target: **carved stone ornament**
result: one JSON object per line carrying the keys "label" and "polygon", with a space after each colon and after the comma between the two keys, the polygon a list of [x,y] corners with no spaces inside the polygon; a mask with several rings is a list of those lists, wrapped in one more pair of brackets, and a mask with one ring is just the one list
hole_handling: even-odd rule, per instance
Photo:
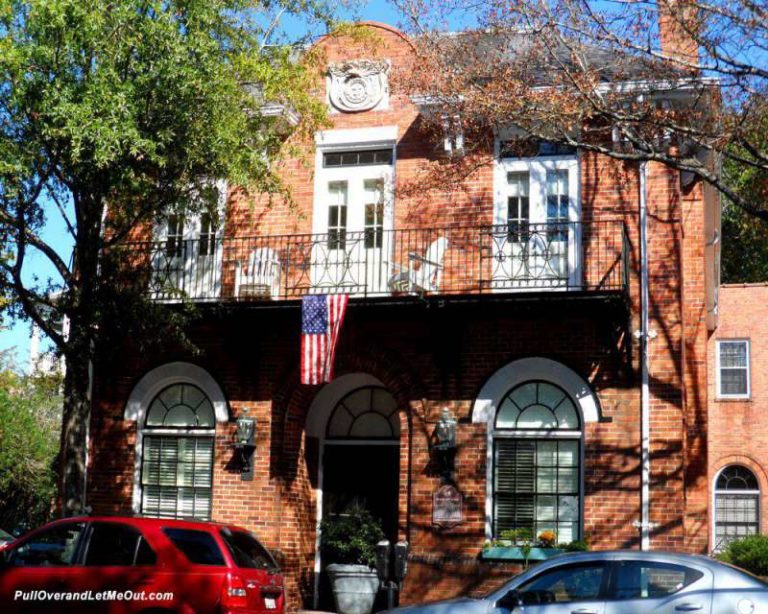
{"label": "carved stone ornament", "polygon": [[355,112],[366,111],[377,107],[388,98],[388,75],[391,65],[390,60],[366,60],[362,59],[338,64],[333,63],[329,65],[329,75],[330,79],[329,92],[330,103],[338,110],[344,112]]}

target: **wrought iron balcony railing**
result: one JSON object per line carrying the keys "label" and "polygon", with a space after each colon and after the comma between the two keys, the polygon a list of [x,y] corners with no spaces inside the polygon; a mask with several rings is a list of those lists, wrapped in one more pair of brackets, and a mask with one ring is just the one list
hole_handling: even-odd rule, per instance
{"label": "wrought iron balcony railing", "polygon": [[171,302],[185,299],[198,302],[291,300],[307,294],[347,293],[354,297],[382,297],[414,294],[439,295],[558,291],[623,292],[628,286],[628,241],[623,223],[619,221],[538,224],[520,223],[498,226],[457,226],[423,229],[338,231],[321,234],[211,238],[200,240],[170,240],[124,244],[117,255],[121,270],[131,270],[131,278],[144,285],[153,299]]}

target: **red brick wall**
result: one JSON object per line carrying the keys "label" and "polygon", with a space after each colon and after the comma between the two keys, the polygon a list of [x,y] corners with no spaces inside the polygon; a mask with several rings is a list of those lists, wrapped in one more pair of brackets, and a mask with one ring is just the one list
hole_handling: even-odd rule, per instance
{"label": "red brick wall", "polygon": [[[740,464],[750,469],[758,479],[761,492],[761,511],[765,512],[768,501],[768,414],[768,377],[763,367],[768,359],[768,336],[765,331],[768,320],[768,285],[764,284],[725,285],[720,288],[719,301],[719,326],[709,339],[708,352],[709,376],[709,497],[713,491],[715,475],[724,467],[733,464]],[[716,398],[716,341],[724,339],[748,339],[750,343],[750,398],[742,400]],[[760,513],[761,532],[768,533],[768,514]]]}
{"label": "red brick wall", "polygon": [[[521,302],[465,304],[350,305],[338,357],[338,373],[366,372],[380,379],[397,399],[401,412],[400,536],[410,541],[413,555],[404,597],[405,602],[451,596],[484,587],[510,573],[509,565],[491,565],[478,559],[485,538],[486,450],[485,425],[471,424],[470,410],[479,390],[493,372],[516,358],[547,356],[581,373],[597,393],[605,420],[586,427],[584,533],[595,548],[639,547],[639,531],[631,525],[640,515],[640,419],[639,346],[633,334],[639,327],[638,177],[636,167],[591,154],[582,154],[580,163],[583,219],[624,221],[632,252],[628,307],[564,297],[534,304]],[[246,406],[258,422],[255,477],[246,483],[228,466],[233,452],[227,441],[234,425],[219,425],[215,469],[214,518],[252,528],[282,558],[292,608],[309,601],[313,584],[318,446],[304,434],[304,420],[318,389],[298,385],[299,310],[295,305],[281,309],[260,310],[234,306],[208,315],[190,328],[190,337],[202,350],[197,356],[175,347],[160,356],[136,356],[127,345],[123,361],[99,365],[96,380],[88,502],[99,511],[128,512],[133,485],[135,426],[122,420],[125,401],[135,383],[149,370],[171,360],[186,360],[206,368],[222,386],[234,417]],[[702,197],[699,188],[682,194],[676,173],[651,163],[649,173],[651,327],[658,335],[650,342],[652,479],[652,547],[704,551],[707,543],[707,480],[706,476],[707,390]],[[314,147],[297,142],[306,155],[285,161],[281,170],[293,192],[293,204],[250,199],[233,190],[227,214],[227,233],[240,235],[312,232]],[[466,181],[466,189],[395,197],[395,228],[490,222],[493,208],[493,159],[489,160]],[[432,494],[440,483],[429,456],[428,439],[442,407],[448,405],[460,418],[456,481],[465,497],[465,523],[451,530],[439,530],[431,525]],[[387,111],[330,115],[334,128],[397,125],[399,135],[396,175],[398,187],[414,179],[434,155],[432,145],[422,142],[415,127],[417,111],[395,88]],[[363,57],[387,57],[398,71],[412,58],[410,43],[390,28],[370,26],[374,36],[327,38],[317,44],[326,61]],[[318,96],[325,96],[324,76],[318,74]]]}

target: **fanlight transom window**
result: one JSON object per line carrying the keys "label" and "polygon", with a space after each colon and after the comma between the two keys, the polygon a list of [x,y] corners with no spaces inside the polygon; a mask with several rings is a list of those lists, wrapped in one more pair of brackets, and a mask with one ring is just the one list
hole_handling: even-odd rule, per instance
{"label": "fanlight transom window", "polygon": [[337,403],[329,418],[326,436],[330,439],[399,439],[400,431],[399,416],[395,399],[385,388],[377,386],[366,386],[350,392]]}
{"label": "fanlight transom window", "polygon": [[539,381],[530,381],[517,386],[506,395],[500,404],[496,419],[495,429],[576,430],[580,428],[579,414],[571,398],[559,387],[551,383]]}
{"label": "fanlight transom window", "polygon": [[152,402],[147,413],[146,427],[183,428],[215,428],[215,413],[211,402],[205,394],[196,386],[188,384],[176,384],[163,389]]}
{"label": "fanlight transom window", "polygon": [[720,474],[716,483],[716,488],[718,491],[727,490],[759,490],[758,481],[754,474],[747,468],[737,465],[732,465],[724,469]]}

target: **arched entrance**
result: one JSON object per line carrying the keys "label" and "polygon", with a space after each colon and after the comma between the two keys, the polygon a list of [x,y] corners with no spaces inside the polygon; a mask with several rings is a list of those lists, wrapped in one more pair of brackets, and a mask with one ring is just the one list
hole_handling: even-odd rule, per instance
{"label": "arched entrance", "polygon": [[[380,519],[387,538],[394,544],[398,536],[398,512],[400,469],[400,419],[396,399],[378,379],[366,374],[350,374],[339,378],[319,392],[310,409],[307,419],[307,435],[319,438],[320,462],[318,469],[318,521],[343,513],[353,502],[363,506]],[[332,609],[331,597],[322,574],[325,563],[317,552],[315,571],[320,572],[315,590],[315,606],[325,610]]]}

